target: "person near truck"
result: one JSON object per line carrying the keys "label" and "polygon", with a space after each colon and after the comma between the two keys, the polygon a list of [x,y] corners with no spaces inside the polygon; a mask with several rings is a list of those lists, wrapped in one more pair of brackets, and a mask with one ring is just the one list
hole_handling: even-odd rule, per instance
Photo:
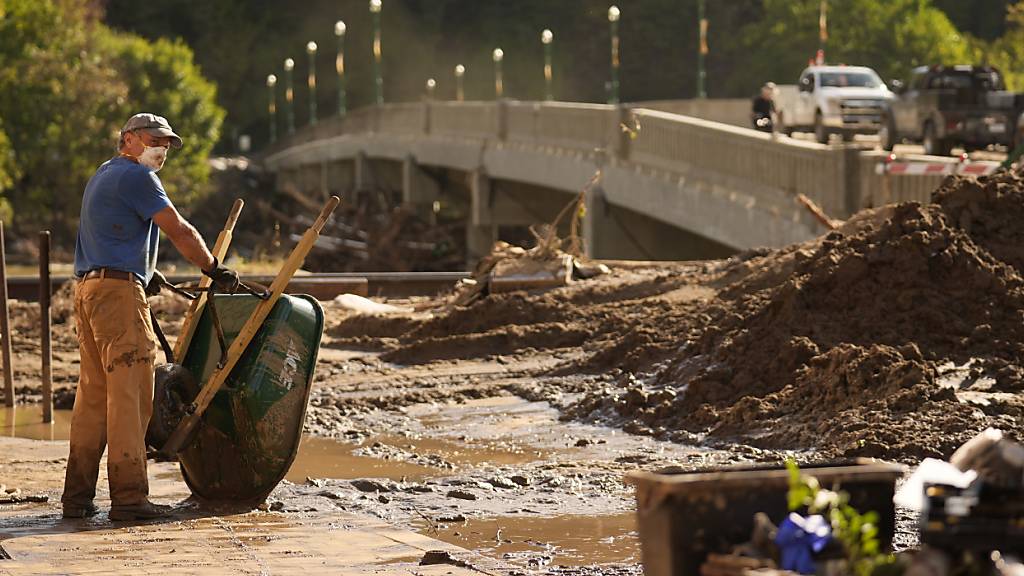
{"label": "person near truck", "polygon": [[767,82],[761,87],[760,92],[752,101],[752,110],[751,115],[753,126],[756,130],[771,132],[773,128],[775,118],[776,110],[774,99],[776,88],[775,82]]}
{"label": "person near truck", "polygon": [[210,252],[197,230],[175,210],[156,173],[162,168],[170,148],[180,149],[183,143],[164,117],[142,112],[131,117],[121,129],[116,156],[102,164],[88,182],[83,196],[75,256],[74,310],[80,355],[80,372],[70,430],[70,449],[62,498],[64,518],[89,517],[99,512],[94,500],[101,457],[106,447],[111,520],[134,520],[160,517],[170,513],[170,507],[149,502],[145,433],[152,413],[156,341],[146,296],[154,291],[149,281],[163,279],[156,270],[159,234],[162,230],[185,258],[202,270],[223,291],[234,292],[239,284],[237,273],[221,264]]}

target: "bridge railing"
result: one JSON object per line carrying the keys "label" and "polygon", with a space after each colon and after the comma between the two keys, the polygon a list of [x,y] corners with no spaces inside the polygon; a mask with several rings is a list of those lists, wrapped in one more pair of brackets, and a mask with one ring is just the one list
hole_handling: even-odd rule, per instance
{"label": "bridge railing", "polygon": [[576,103],[501,101],[497,102],[429,102],[388,104],[354,110],[341,119],[334,116],[290,134],[262,153],[266,157],[293,146],[343,135],[378,134],[498,141],[541,148],[563,149],[588,154],[600,149],[618,160],[671,173],[683,179],[692,176],[712,188],[719,182],[722,190],[746,189],[753,200],[780,203],[779,191],[794,198],[800,193],[814,201],[833,217],[844,217],[860,209],[884,201],[927,200],[942,176],[908,176],[886,179],[875,173],[876,157],[853,148],[834,148],[808,141],[779,138],[749,129],[645,108]]}
{"label": "bridge railing", "polygon": [[507,140],[541,146],[549,146],[590,152],[599,148],[614,147],[620,112],[616,106],[592,104],[509,102],[504,107]]}
{"label": "bridge railing", "polygon": [[[844,155],[842,150],[830,149],[826,146],[810,142],[773,140],[771,135],[747,129],[657,111],[640,109],[633,111],[638,124],[637,136],[630,144],[629,160],[663,170],[685,173],[696,169],[705,174],[720,174],[721,178],[740,179],[785,192],[791,195],[803,194],[817,203],[829,214],[840,215],[846,213]],[[744,189],[757,190],[758,186],[748,187]]]}
{"label": "bridge railing", "polygon": [[496,138],[498,134],[499,123],[498,118],[498,105],[490,102],[435,102],[428,105],[430,117],[429,121],[430,135],[470,138]]}

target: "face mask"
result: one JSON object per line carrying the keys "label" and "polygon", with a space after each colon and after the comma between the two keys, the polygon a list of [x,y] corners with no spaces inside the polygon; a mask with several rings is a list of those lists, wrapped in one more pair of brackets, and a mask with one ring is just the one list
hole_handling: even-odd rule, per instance
{"label": "face mask", "polygon": [[160,146],[147,146],[143,143],[144,149],[143,153],[138,156],[139,163],[157,172],[163,167],[167,156],[167,148]]}

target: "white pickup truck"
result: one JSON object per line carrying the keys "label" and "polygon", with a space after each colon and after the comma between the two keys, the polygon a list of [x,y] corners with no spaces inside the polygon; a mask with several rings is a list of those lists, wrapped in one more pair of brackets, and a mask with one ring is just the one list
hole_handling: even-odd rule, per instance
{"label": "white pickup truck", "polygon": [[814,132],[816,140],[821,143],[827,143],[832,134],[840,134],[844,141],[852,140],[854,134],[873,134],[878,132],[883,112],[894,96],[872,68],[853,66],[810,66],[803,71],[796,85],[779,86],[775,100],[779,118],[779,130],[788,135],[796,131]]}

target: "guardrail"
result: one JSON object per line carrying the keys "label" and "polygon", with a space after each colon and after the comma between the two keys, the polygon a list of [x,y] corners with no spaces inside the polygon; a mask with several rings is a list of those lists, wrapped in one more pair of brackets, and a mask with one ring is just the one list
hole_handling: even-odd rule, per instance
{"label": "guardrail", "polygon": [[803,195],[817,203],[829,216],[842,218],[885,199],[926,201],[944,176],[924,175],[886,180],[874,170],[880,154],[847,147],[835,147],[758,132],[751,129],[671,113],[635,107],[554,102],[499,101],[495,102],[432,102],[387,104],[354,110],[343,119],[329,118],[291,134],[263,152],[265,158],[292,146],[346,134],[383,134],[494,141],[592,154],[599,150],[615,161],[629,163],[716,185],[726,190],[740,190],[755,202],[763,200],[770,207],[781,198]]}

